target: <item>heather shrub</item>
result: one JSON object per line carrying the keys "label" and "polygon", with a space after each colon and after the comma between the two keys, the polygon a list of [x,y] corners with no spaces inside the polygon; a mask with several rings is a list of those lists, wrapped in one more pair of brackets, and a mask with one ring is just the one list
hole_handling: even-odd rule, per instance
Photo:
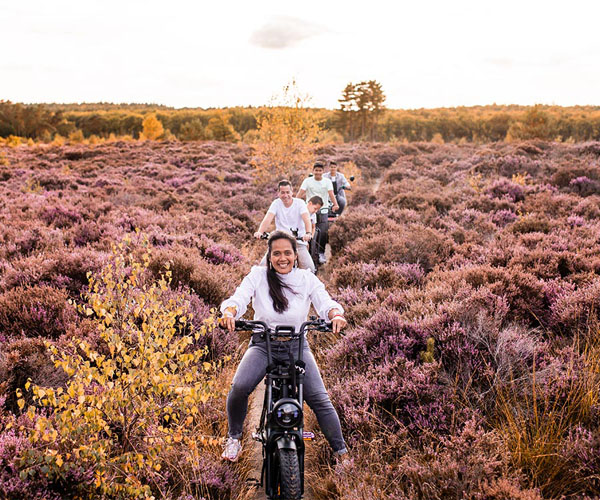
{"label": "heather shrub", "polygon": [[561,188],[565,188],[569,186],[570,182],[574,179],[586,177],[585,178],[595,181],[600,180],[600,167],[593,165],[588,166],[572,165],[565,165],[557,169],[552,176],[551,183]]}
{"label": "heather shrub", "polygon": [[329,243],[331,247],[332,253],[339,253],[352,242],[365,235],[378,235],[392,234],[401,228],[388,217],[388,212],[383,209],[374,209],[371,207],[359,206],[346,213],[335,222],[329,229]]}
{"label": "heather shrub", "polygon": [[393,234],[385,233],[376,234],[369,237],[365,236],[354,241],[346,246],[343,261],[348,262],[408,263],[420,265],[423,270],[427,272],[431,271],[435,265],[442,262],[452,254],[453,246],[451,240],[439,232],[421,225],[414,224],[398,233]]}
{"label": "heather shrub", "polygon": [[492,222],[502,228],[515,221],[518,217],[513,211],[509,210],[497,210],[492,216]]}
{"label": "heather shrub", "polygon": [[335,295],[335,300],[343,304],[345,310],[344,315],[350,326],[357,325],[371,316],[380,306],[380,301],[379,296],[388,292],[380,289],[373,291],[363,288],[356,288],[348,287],[339,290]]}
{"label": "heather shrub", "polygon": [[436,362],[421,364],[398,357],[390,359],[377,366],[367,365],[362,368],[365,373],[349,374],[343,380],[329,387],[332,400],[337,409],[343,426],[351,443],[360,444],[360,437],[373,432],[372,414],[379,421],[384,423],[388,432],[394,432],[401,428],[407,429],[411,437],[418,442],[419,436],[430,433],[447,434],[458,411],[452,400],[452,395]]}
{"label": "heather shrub", "polygon": [[57,338],[65,332],[70,324],[74,323],[76,319],[76,313],[72,306],[67,303],[68,295],[64,290],[60,290],[47,286],[35,286],[33,287],[17,287],[0,295],[0,333],[8,337],[26,336],[31,337]]}
{"label": "heather shrub", "polygon": [[570,180],[569,185],[570,189],[575,193],[581,196],[587,196],[600,194],[600,182],[596,180],[591,179],[586,176],[582,176]]}
{"label": "heather shrub", "polygon": [[398,312],[382,309],[375,311],[371,318],[358,328],[349,331],[333,346],[327,352],[327,356],[337,373],[341,370],[360,368],[365,365],[375,366],[386,361],[395,359],[420,360],[420,353],[427,348],[427,340],[435,329],[439,327],[439,318],[431,318],[413,322],[407,321]]}
{"label": "heather shrub", "polygon": [[71,251],[61,250],[48,255],[34,254],[24,258],[13,260],[0,280],[0,290],[7,290],[19,286],[47,285],[66,289],[73,295],[77,295],[87,283],[86,273],[98,269],[101,265],[104,257],[102,253],[86,248]]}
{"label": "heather shrub", "polygon": [[65,228],[70,227],[81,220],[81,214],[74,209],[61,206],[56,206],[52,207],[46,207],[39,216],[49,225],[51,224],[59,228]]}
{"label": "heather shrub", "polygon": [[511,231],[515,233],[529,233],[534,232],[549,233],[552,227],[550,221],[544,217],[539,215],[526,215],[516,220],[510,228]]}
{"label": "heather shrub", "polygon": [[165,270],[165,266],[169,264],[172,275],[171,285],[173,288],[182,287],[189,288],[208,304],[217,306],[235,290],[237,276],[232,276],[233,267],[214,264],[199,257],[193,250],[179,247],[167,250],[159,250],[153,254],[149,267],[156,278]]}
{"label": "heather shrub", "polygon": [[[56,387],[63,385],[66,379],[64,372],[55,366],[50,359],[43,338],[23,338],[6,341],[2,347],[0,362],[0,376],[2,391],[5,395],[4,408],[10,412],[17,413],[18,409],[16,391],[24,388],[27,381],[31,380],[35,383]],[[31,394],[26,394],[26,400],[28,404],[32,404]]]}
{"label": "heather shrub", "polygon": [[352,205],[353,212],[359,205],[368,205],[372,206],[379,203],[379,199],[377,195],[370,186],[357,186],[352,188],[351,194],[346,195],[350,197],[350,202]]}
{"label": "heather shrub", "polygon": [[550,308],[550,318],[549,325],[554,329],[564,334],[573,335],[577,332],[586,331],[590,325],[595,325],[600,317],[600,279],[596,278],[591,282],[575,290],[571,287],[565,286],[554,296]]}
{"label": "heather shrub", "polygon": [[98,224],[94,222],[90,221],[86,221],[79,224],[73,228],[73,243],[77,246],[83,246],[94,243],[99,241],[102,235],[102,231]]}
{"label": "heather shrub", "polygon": [[[402,495],[406,498],[464,498],[465,494],[470,498],[503,499],[518,498],[530,500],[543,498],[534,490],[521,490],[520,479],[511,469],[505,446],[500,435],[496,432],[487,430],[483,422],[475,417],[466,422],[455,434],[432,441],[421,450],[411,450],[399,460],[396,471],[407,480],[396,482],[396,495]],[[511,484],[510,489],[505,486],[501,488],[515,494],[510,497],[499,488],[498,480]],[[495,489],[497,494],[489,494]]]}
{"label": "heather shrub", "polygon": [[331,281],[334,286],[343,288],[375,290],[377,288],[383,289],[392,288],[403,288],[408,286],[417,285],[421,283],[424,277],[424,270],[417,264],[370,264],[358,262],[353,262],[340,267],[336,267],[333,272],[331,277]]}
{"label": "heather shrub", "polygon": [[496,181],[485,190],[486,194],[493,198],[505,198],[514,203],[522,201],[525,199],[525,190],[523,186],[505,179],[501,179]]}

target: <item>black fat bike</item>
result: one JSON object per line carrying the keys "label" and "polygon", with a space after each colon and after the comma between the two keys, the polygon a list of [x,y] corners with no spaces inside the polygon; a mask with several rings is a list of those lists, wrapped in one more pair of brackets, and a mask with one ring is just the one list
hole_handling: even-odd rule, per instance
{"label": "black fat bike", "polygon": [[[252,437],[262,444],[263,463],[260,484],[265,490],[266,498],[276,500],[300,500],[304,493],[304,462],[305,448],[304,441],[314,439],[314,434],[303,431],[303,390],[305,370],[305,364],[302,357],[306,331],[314,330],[324,332],[331,331],[331,324],[311,317],[311,320],[303,323],[297,333],[293,326],[278,326],[272,331],[264,322],[239,320],[235,323],[237,331],[251,331],[253,342],[265,342],[268,362],[265,378],[265,392],[263,408],[259,424]],[[272,343],[278,340],[298,340],[298,351],[296,355],[291,351],[296,342],[289,342],[288,359],[284,361],[273,360]]]}

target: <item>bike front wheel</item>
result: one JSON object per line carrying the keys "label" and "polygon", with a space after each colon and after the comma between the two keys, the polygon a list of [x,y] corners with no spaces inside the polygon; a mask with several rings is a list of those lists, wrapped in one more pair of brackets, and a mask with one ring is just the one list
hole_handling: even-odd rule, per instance
{"label": "bike front wheel", "polygon": [[277,452],[279,464],[280,479],[279,484],[279,498],[285,500],[301,500],[301,483],[299,461],[297,451],[292,449],[278,449]]}

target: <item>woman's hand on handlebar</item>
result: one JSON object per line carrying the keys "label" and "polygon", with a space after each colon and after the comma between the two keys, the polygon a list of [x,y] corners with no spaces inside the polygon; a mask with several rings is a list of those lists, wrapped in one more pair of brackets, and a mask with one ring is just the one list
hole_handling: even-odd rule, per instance
{"label": "woman's hand on handlebar", "polygon": [[256,239],[260,239],[262,237],[263,233],[258,231],[254,233],[254,236]]}
{"label": "woman's hand on handlebar", "polygon": [[334,317],[331,322],[332,329],[333,333],[338,333],[344,328],[347,326],[347,322],[343,316],[337,316],[339,317]]}
{"label": "woman's hand on handlebar", "polygon": [[337,309],[332,309],[328,315],[331,322],[332,333],[338,333],[347,326],[347,322],[341,312]]}
{"label": "woman's hand on handlebar", "polygon": [[312,234],[310,233],[306,233],[302,236],[302,240],[306,242],[310,241],[312,237]]}
{"label": "woman's hand on handlebar", "polygon": [[235,321],[236,309],[232,307],[228,307],[224,312],[222,317],[220,317],[218,321],[220,326],[227,329],[229,332],[233,332],[235,329]]}

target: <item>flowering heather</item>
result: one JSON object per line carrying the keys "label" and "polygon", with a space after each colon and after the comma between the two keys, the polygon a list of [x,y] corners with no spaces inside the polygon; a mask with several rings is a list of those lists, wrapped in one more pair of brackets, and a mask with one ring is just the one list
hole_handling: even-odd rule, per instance
{"label": "flowering heather", "polygon": [[[307,472],[320,475],[318,481],[311,480],[318,499],[456,498],[525,499],[557,498],[566,493],[591,498],[598,497],[598,403],[587,395],[600,392],[594,346],[585,345],[597,336],[600,264],[600,168],[598,143],[566,144],[533,141],[485,144],[322,144],[317,153],[324,161],[351,162],[361,172],[348,195],[348,208],[330,229],[331,258],[322,275],[331,294],[344,305],[349,326],[341,335],[316,337],[311,341],[352,452],[352,460],[332,470],[326,466],[328,451],[322,441],[313,442],[314,455]],[[57,387],[66,386],[47,357],[42,337],[62,347],[73,334],[101,351],[104,347],[90,317],[75,312],[68,300],[80,303],[89,286],[87,272],[97,273],[105,265],[113,244],[129,238],[138,253],[151,249],[146,286],[168,272],[173,276],[164,298],[184,303],[189,322],[177,329],[178,337],[201,327],[211,308],[232,292],[253,263],[264,254],[265,243],[251,237],[276,193],[276,179],[259,192],[252,180],[251,147],[241,144],[179,142],[141,143],[123,141],[90,146],[76,145],[3,148],[0,174],[0,292],[0,394],[6,417],[20,412],[16,391],[29,379]],[[160,474],[149,473],[144,481],[172,488],[174,498],[231,498],[243,489],[238,472],[220,463],[215,449],[193,456],[181,446],[171,448]],[[39,471],[20,483],[9,455],[30,446],[15,430],[0,431],[0,496],[53,498],[56,485]],[[238,354],[238,338],[217,328],[195,340],[195,346],[208,349],[205,359],[216,362]],[[225,410],[222,398],[202,405],[198,425],[206,435],[222,435]],[[60,483],[64,488],[78,484],[89,494],[87,470],[81,469]],[[536,401],[547,410],[538,427],[531,415],[534,380]],[[227,369],[218,382],[227,387]],[[511,434],[526,444],[517,448]],[[551,420],[556,411],[565,419]]]}

